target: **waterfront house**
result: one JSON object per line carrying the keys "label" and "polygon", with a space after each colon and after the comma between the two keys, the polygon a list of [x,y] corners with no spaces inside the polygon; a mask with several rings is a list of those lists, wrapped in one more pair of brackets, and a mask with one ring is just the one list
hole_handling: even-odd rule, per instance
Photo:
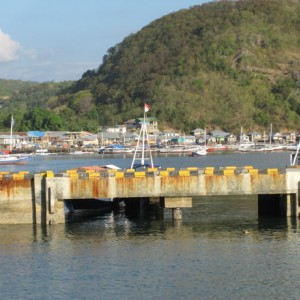
{"label": "waterfront house", "polygon": [[[147,132],[150,134],[159,133],[158,127],[158,123],[157,118],[153,117],[147,117],[146,120]],[[136,130],[140,130],[141,127],[144,121],[144,118],[136,118],[138,119],[133,119],[129,120],[124,123],[126,125],[127,129]]]}
{"label": "waterfront house", "polygon": [[286,133],[282,133],[283,141],[284,139],[285,143],[289,143],[293,144],[296,143],[296,133],[294,132],[284,132]]}
{"label": "waterfront house", "polygon": [[43,147],[47,146],[49,142],[47,136],[46,132],[44,131],[28,131],[27,133],[31,143],[33,145],[36,147]]}
{"label": "waterfront house", "polygon": [[221,130],[213,130],[215,131],[211,131],[209,134],[211,138],[214,138],[215,142],[218,143],[225,143],[226,138],[231,134],[226,132],[225,132]]}
{"label": "waterfront house", "polygon": [[1,134],[0,132],[0,149],[9,149],[10,145],[12,145],[12,149],[20,149],[24,147],[28,144],[28,137],[27,135],[23,133],[23,135],[15,133],[16,134],[12,134],[12,137],[9,133],[5,133]]}
{"label": "waterfront house", "polygon": [[191,133],[198,139],[206,134],[206,131],[205,130],[200,128],[197,128],[191,131]]}
{"label": "waterfront house", "polygon": [[239,136],[239,142],[242,143],[248,143],[250,142],[250,138],[247,134],[243,133],[242,132]]}
{"label": "waterfront house", "polygon": [[230,134],[230,135],[226,137],[226,143],[228,144],[232,144],[230,145],[235,144],[236,144],[237,140],[237,136],[233,134]]}
{"label": "waterfront house", "polygon": [[99,144],[98,136],[94,134],[87,134],[80,136],[76,141],[76,145],[82,147],[97,147]]}
{"label": "waterfront house", "polygon": [[103,126],[102,131],[102,132],[117,133],[125,134],[127,130],[125,129],[127,129],[126,125],[117,125],[113,127],[105,126]]}
{"label": "waterfront house", "polygon": [[171,143],[171,139],[175,137],[177,137],[180,135],[176,132],[172,131],[166,131],[164,132],[158,133],[158,135],[157,140],[158,140],[160,144],[165,145],[167,145]]}
{"label": "waterfront house", "polygon": [[100,132],[102,133],[98,133],[97,137],[101,146],[105,146],[113,144],[131,145],[134,144],[137,139],[138,136],[137,133],[133,133],[127,132],[123,133],[115,132]]}
{"label": "waterfront house", "polygon": [[248,133],[247,134],[248,138],[249,136],[249,140],[250,142],[254,142],[254,143],[259,141],[263,139],[263,137],[261,133],[259,132],[253,131]]}
{"label": "waterfront house", "polygon": [[180,136],[172,138],[171,140],[171,144],[177,145],[181,145],[194,144],[196,143],[196,137],[194,135],[190,136],[183,135],[185,136]]}

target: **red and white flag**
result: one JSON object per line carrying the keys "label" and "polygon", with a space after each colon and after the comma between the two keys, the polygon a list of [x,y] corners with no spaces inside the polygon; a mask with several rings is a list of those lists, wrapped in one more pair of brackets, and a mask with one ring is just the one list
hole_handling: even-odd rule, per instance
{"label": "red and white flag", "polygon": [[150,110],[150,106],[146,103],[145,104],[145,112],[148,112]]}

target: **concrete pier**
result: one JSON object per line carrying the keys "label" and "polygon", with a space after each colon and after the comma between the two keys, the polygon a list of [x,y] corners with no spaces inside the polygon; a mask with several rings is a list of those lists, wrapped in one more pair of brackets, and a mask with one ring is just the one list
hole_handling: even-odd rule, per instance
{"label": "concrete pier", "polygon": [[[43,173],[31,174],[27,172],[11,173],[0,173],[0,224],[18,224],[23,223],[44,224],[65,223],[65,204],[69,201],[81,201],[81,207],[86,199],[99,199],[106,199],[110,201],[124,201],[128,205],[138,205],[139,212],[143,214],[149,205],[159,205],[165,209],[172,209],[174,219],[182,219],[182,208],[192,208],[192,198],[197,197],[215,195],[257,195],[258,203],[258,214],[263,215],[267,214],[290,217],[299,217],[299,203],[300,168],[289,168],[282,170],[276,169],[258,170],[249,166],[241,168],[231,166],[223,168],[205,168],[201,169],[192,167],[182,170],[169,169],[159,170],[154,168],[143,171],[125,170],[112,170],[96,172],[89,170],[82,171],[70,170],[57,174],[50,171]],[[87,206],[91,208],[90,204],[86,201]]]}

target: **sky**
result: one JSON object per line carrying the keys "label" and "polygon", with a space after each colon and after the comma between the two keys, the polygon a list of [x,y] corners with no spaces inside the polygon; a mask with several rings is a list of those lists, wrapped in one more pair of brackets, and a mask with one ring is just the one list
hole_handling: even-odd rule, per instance
{"label": "sky", "polygon": [[149,1],[137,0],[12,0],[0,0],[0,79],[15,79],[41,82],[50,81],[58,82],[68,80],[77,80],[81,78],[82,74],[88,70],[97,69],[108,49],[123,41],[129,34],[134,34],[153,21],[173,12],[210,2],[206,0],[153,0]]}

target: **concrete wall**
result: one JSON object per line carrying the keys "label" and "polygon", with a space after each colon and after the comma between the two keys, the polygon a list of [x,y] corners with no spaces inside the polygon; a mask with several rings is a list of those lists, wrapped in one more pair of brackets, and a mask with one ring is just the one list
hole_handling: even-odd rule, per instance
{"label": "concrete wall", "polygon": [[[149,169],[141,172],[136,172],[132,170],[96,172],[71,170],[65,173],[55,174],[51,171],[41,174],[30,175],[26,173],[8,174],[0,173],[0,223],[10,224],[17,223],[27,223],[48,224],[65,222],[64,199],[116,198],[141,199],[165,198],[165,207],[176,208],[185,207],[193,196],[259,194],[259,209],[261,214],[265,211],[267,206],[275,210],[280,209],[281,215],[292,216],[299,216],[299,210],[300,168],[258,170],[251,168],[241,168],[229,167],[219,169],[209,168],[203,169],[191,168],[183,170],[176,170],[171,168],[166,170]],[[184,202],[184,206],[180,206]]]}

